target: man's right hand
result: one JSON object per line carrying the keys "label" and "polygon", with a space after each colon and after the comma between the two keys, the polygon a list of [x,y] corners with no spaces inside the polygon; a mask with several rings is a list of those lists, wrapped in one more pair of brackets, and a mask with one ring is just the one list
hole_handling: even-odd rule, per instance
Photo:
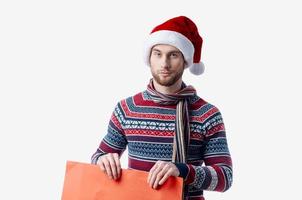
{"label": "man's right hand", "polygon": [[119,158],[119,155],[116,153],[110,153],[103,155],[98,158],[97,165],[99,165],[102,171],[108,175],[110,179],[112,179],[116,180],[120,177],[121,173],[121,166]]}

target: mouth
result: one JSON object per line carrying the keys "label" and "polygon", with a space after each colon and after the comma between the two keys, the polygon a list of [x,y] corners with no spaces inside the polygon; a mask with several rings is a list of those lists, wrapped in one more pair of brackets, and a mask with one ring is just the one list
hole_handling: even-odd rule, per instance
{"label": "mouth", "polygon": [[161,72],[160,73],[160,74],[165,75],[170,75],[172,73],[167,71],[163,71]]}
{"label": "mouth", "polygon": [[160,73],[160,75],[166,77],[171,75],[171,73],[165,72],[164,73]]}

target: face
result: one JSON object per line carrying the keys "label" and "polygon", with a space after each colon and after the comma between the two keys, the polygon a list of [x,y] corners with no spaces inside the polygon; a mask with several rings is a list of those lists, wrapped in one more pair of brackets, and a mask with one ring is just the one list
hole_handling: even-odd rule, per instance
{"label": "face", "polygon": [[173,46],[169,45],[159,44],[160,45],[155,45],[151,50],[150,58],[151,72],[154,79],[160,85],[169,87],[176,83],[182,76],[184,70],[185,64],[184,58],[182,54],[178,49]]}

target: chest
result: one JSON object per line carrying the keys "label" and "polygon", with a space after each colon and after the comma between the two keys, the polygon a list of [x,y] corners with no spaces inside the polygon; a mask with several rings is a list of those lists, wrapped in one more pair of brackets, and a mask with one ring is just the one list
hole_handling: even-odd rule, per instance
{"label": "chest", "polygon": [[[165,160],[170,161],[173,153],[173,145],[175,130],[175,122],[170,120],[164,121],[158,121],[150,120],[138,121],[140,120],[129,122],[124,124],[124,132],[126,136],[128,144],[128,150],[130,155],[137,157],[148,159]],[[190,126],[190,143],[189,147],[188,152],[190,159],[195,160],[200,160],[204,147],[205,143],[203,133],[200,128],[196,124],[192,123]]]}

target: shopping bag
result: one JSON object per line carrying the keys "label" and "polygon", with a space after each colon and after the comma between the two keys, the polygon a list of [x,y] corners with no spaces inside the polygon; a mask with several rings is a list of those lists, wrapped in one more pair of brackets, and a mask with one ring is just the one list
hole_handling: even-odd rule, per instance
{"label": "shopping bag", "polygon": [[147,172],[129,169],[122,169],[122,174],[119,180],[112,180],[104,173],[100,170],[99,166],[95,165],[70,161],[67,161],[62,196],[62,200],[134,200],[181,200],[182,196],[183,179],[178,177],[171,177],[158,189],[152,189],[147,182],[148,173]]}

